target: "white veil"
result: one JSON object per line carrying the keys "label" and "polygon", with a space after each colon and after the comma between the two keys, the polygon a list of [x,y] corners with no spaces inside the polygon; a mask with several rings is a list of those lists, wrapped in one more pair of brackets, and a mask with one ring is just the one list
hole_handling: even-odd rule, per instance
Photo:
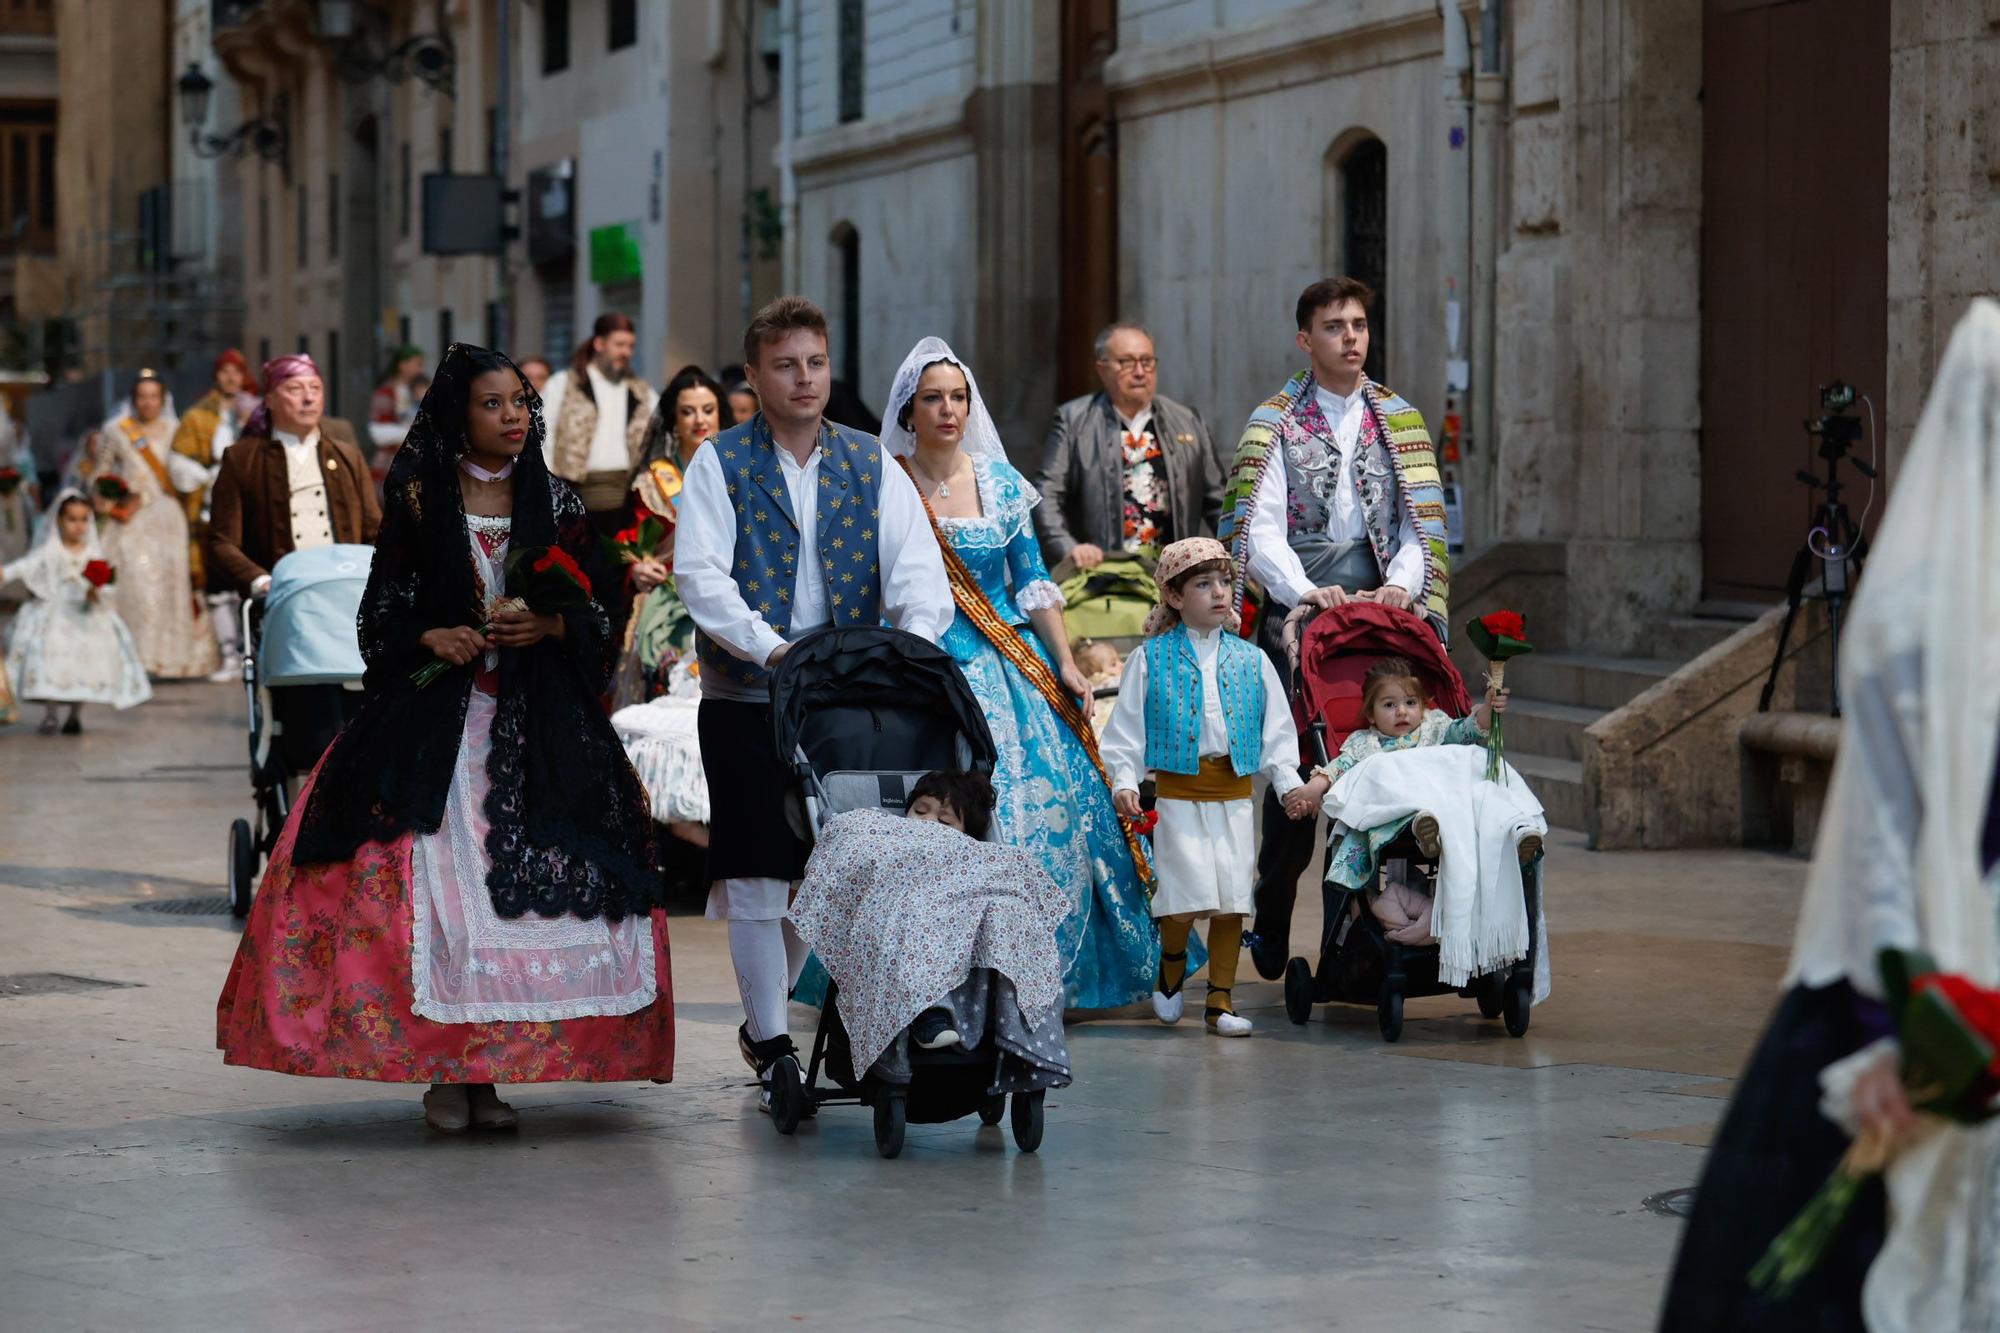
{"label": "white veil", "polygon": [[[979,392],[973,372],[942,338],[927,335],[914,346],[898,369],[885,403],[880,443],[887,454],[899,458],[911,456],[917,444],[912,430],[898,423],[905,405],[913,399],[925,368],[943,360],[959,368],[965,376],[971,401],[962,449],[976,461],[1004,464],[1009,462],[1003,442]],[[1040,498],[1024,477],[1019,484],[1028,505],[1032,506]]]}
{"label": "white veil", "polygon": [[1794,948],[1792,979],[1819,986],[1845,976],[1867,993],[1878,993],[1875,954],[1884,945],[1921,945],[1947,969],[1989,986],[2000,983],[2000,882],[1980,883],[1980,848],[2000,726],[2000,521],[2000,303],[1976,300],[1953,333],[1873,544],[1843,640],[1840,675],[1848,718],[1825,809]]}
{"label": "white veil", "polygon": [[[33,546],[15,567],[17,577],[38,599],[53,603],[58,599],[61,583],[66,574],[57,517],[66,501],[79,500],[89,503],[89,497],[76,487],[65,487],[59,491],[52,502],[38,519]],[[104,559],[93,506],[93,519],[86,527],[85,554],[88,559]]]}
{"label": "white veil", "polygon": [[[1948,971],[1990,987],[2000,980],[2000,873],[1981,877],[1981,847],[2000,730],[2000,380],[2000,304],[1978,299],[1952,335],[1860,584],[1839,664],[1846,720],[1798,927],[1788,980],[1820,987],[1845,976],[1864,994],[1880,994],[1875,953],[1884,946],[1922,947]],[[1979,1127],[1943,1126],[1897,1156],[1887,1173],[1891,1229],[1863,1289],[1862,1311],[1870,1329],[1996,1328],[1993,1291],[2000,1286],[2000,1123]]]}

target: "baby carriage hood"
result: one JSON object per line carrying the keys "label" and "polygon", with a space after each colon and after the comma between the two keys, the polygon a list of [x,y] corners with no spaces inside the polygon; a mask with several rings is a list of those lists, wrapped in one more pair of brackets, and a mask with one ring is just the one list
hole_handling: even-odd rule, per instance
{"label": "baby carriage hood", "polygon": [[1300,651],[1301,736],[1314,719],[1326,723],[1328,753],[1337,753],[1349,735],[1367,724],[1362,710],[1361,681],[1375,660],[1391,655],[1409,659],[1426,690],[1431,706],[1462,718],[1474,706],[1461,675],[1428,625],[1413,613],[1364,602],[1350,602],[1320,613],[1307,625]]}
{"label": "baby carriage hood", "polygon": [[363,545],[334,545],[292,552],[279,560],[272,572],[258,652],[260,679],[269,687],[359,681],[366,669],[360,653],[356,624],[374,549]]}
{"label": "baby carriage hood", "polygon": [[1066,606],[1065,624],[1071,635],[1098,638],[1137,638],[1143,634],[1145,620],[1158,601],[1158,587],[1148,564],[1138,556],[1110,555],[1098,567],[1072,575],[1060,587]]}
{"label": "baby carriage hood", "polygon": [[947,652],[912,634],[883,626],[820,630],[795,642],[773,674],[771,684],[774,736],[779,755],[791,756],[802,747],[813,772],[923,770],[957,765],[960,741],[971,748],[970,763],[990,769],[997,755],[987,724],[954,660]]}

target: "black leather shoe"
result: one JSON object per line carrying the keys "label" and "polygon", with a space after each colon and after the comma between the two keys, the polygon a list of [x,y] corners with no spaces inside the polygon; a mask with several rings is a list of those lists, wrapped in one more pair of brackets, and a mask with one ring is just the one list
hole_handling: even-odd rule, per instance
{"label": "black leather shoe", "polygon": [[1256,937],[1249,941],[1249,950],[1254,968],[1262,979],[1275,981],[1283,977],[1288,960],[1290,922],[1286,921],[1276,928],[1269,928],[1259,919],[1250,933]]}

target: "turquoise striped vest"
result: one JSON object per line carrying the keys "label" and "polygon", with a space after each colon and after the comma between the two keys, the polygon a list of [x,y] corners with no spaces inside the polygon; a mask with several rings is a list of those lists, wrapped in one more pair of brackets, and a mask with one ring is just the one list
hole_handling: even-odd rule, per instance
{"label": "turquoise striped vest", "polygon": [[[790,640],[791,601],[801,554],[799,529],[774,442],[761,411],[748,422],[721,432],[708,447],[717,449],[738,526],[732,574],[747,604],[781,635]],[[870,435],[828,422],[821,427],[815,553],[823,572],[832,624],[840,627],[881,624],[880,562],[876,529],[883,470],[879,443]],[[768,683],[767,669],[736,657],[696,628],[696,650],[703,674],[752,686]]]}
{"label": "turquoise striped vest", "polygon": [[[1184,624],[1179,624],[1146,642],[1147,691],[1145,705],[1147,768],[1157,772],[1195,774],[1199,768],[1203,693],[1201,673],[1194,645]],[[1216,666],[1218,690],[1227,725],[1229,756],[1234,773],[1240,777],[1255,773],[1261,762],[1263,717],[1266,704],[1261,649],[1227,631],[1220,632]]]}

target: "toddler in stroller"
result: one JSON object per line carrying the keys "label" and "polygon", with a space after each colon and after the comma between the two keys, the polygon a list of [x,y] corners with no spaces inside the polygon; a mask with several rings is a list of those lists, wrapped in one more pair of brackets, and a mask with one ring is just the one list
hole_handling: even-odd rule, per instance
{"label": "toddler in stroller", "polygon": [[1031,855],[980,839],[991,816],[993,743],[977,703],[949,654],[911,635],[884,627],[824,630],[797,641],[772,677],[773,716],[779,753],[795,755],[797,823],[817,844],[788,918],[830,977],[808,1067],[801,1075],[789,1053],[777,1056],[769,1072],[770,1114],[782,1134],[827,1103],[855,1102],[872,1107],[877,1148],[887,1158],[900,1154],[906,1122],[944,1122],[975,1113],[992,1125],[1012,1106],[1014,1137],[1024,1152],[1040,1144],[1044,1092],[1070,1082],[1061,1021],[1062,978],[1055,938],[1069,906]]}
{"label": "toddler in stroller", "polygon": [[[1504,1016],[1513,1036],[1525,1033],[1530,1006],[1548,993],[1548,974],[1540,892],[1541,807],[1518,774],[1502,765],[1501,781],[1487,781],[1483,747],[1494,713],[1506,707],[1505,691],[1490,691],[1485,704],[1473,709],[1462,681],[1433,635],[1407,612],[1355,603],[1325,612],[1310,624],[1297,660],[1300,703],[1320,768],[1287,806],[1296,816],[1323,802],[1338,841],[1328,860],[1321,954],[1317,968],[1296,957],[1285,971],[1287,1012],[1294,1022],[1304,1022],[1315,1002],[1373,1003],[1386,1041],[1400,1037],[1404,997],[1453,992],[1476,999],[1485,1017]],[[1329,733],[1340,757],[1327,762]]]}

